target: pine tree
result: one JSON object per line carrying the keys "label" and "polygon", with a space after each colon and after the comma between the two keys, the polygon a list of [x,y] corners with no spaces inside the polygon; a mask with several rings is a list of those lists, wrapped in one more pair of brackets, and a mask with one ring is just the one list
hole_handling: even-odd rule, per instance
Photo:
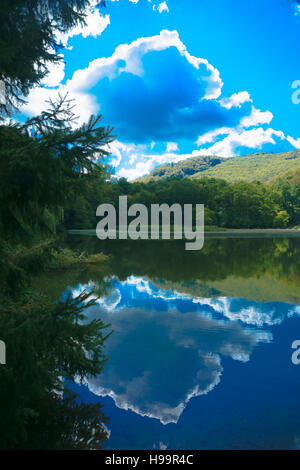
{"label": "pine tree", "polygon": [[82,449],[101,448],[102,443],[107,437],[107,429],[103,426],[107,421],[99,405],[90,405],[78,402],[74,394],[70,394],[65,384],[65,379],[84,378],[87,374],[96,375],[102,371],[106,358],[103,353],[103,345],[110,332],[107,326],[99,319],[88,322],[84,310],[94,305],[95,301],[89,299],[89,295],[84,292],[75,299],[68,297],[65,301],[53,303],[38,295],[28,295],[20,302],[7,301],[1,308],[0,325],[1,336],[7,345],[7,365],[0,368],[0,449]]}
{"label": "pine tree", "polygon": [[[77,25],[84,25],[87,9],[96,2],[89,0],[0,0],[0,79],[5,84],[6,92],[6,103],[0,104],[0,111],[9,113],[12,107],[18,106],[22,103],[32,87],[39,84],[43,77],[47,75],[49,64],[58,62],[63,59],[59,53],[62,45],[57,42],[56,35],[57,31],[65,33]],[[106,4],[102,1],[98,1],[99,6]]]}
{"label": "pine tree", "polygon": [[57,102],[49,102],[49,109],[39,116],[29,119],[23,124],[0,125],[0,184],[2,189],[0,195],[0,238],[5,239],[11,239],[23,242],[41,233],[55,231],[55,217],[58,221],[62,215],[63,207],[72,199],[83,191],[87,181],[103,175],[105,168],[103,164],[103,158],[108,155],[107,146],[113,139],[111,127],[99,126],[101,116],[91,116],[88,123],[78,127],[73,127],[75,119],[72,104],[66,97],[59,97]]}

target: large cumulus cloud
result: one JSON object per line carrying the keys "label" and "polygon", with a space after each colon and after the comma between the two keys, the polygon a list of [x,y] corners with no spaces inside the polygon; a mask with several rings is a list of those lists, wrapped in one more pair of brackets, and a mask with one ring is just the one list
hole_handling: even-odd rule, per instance
{"label": "large cumulus cloud", "polygon": [[55,88],[51,87],[33,90],[29,98],[29,103],[23,110],[31,115],[42,110],[49,95],[53,98],[59,93],[69,92],[71,98],[75,98],[78,104],[76,112],[80,117],[86,118],[87,113],[100,111],[108,123],[114,125],[119,139],[125,142],[144,143],[157,140],[168,141],[184,138],[196,139],[198,135],[221,126],[230,127],[237,125],[243,117],[248,116],[251,110],[249,99],[229,106],[227,101],[218,100],[223,84],[218,70],[205,59],[191,56],[180,39],[177,31],[162,30],[159,35],[139,38],[131,43],[118,46],[111,57],[94,59],[87,68],[75,71],[72,78],[67,80],[66,84]]}
{"label": "large cumulus cloud", "polygon": [[106,344],[106,353],[109,358],[102,373],[94,378],[89,378],[87,382],[90,389],[94,394],[111,396],[118,407],[132,410],[141,415],[159,419],[163,424],[177,422],[187,403],[192,397],[209,393],[219,382],[222,372],[221,355],[227,356],[240,360],[247,360],[256,342],[255,335],[244,331],[238,323],[222,324],[215,321],[203,318],[193,313],[182,314],[176,310],[165,312],[137,309],[120,309],[109,315],[102,307],[91,309],[90,315],[98,317],[111,323],[114,332]]}
{"label": "large cumulus cloud", "polygon": [[36,88],[31,91],[28,103],[23,109],[24,113],[31,115],[38,114],[47,106],[46,101],[49,97],[53,100],[59,94],[69,93],[69,98],[74,98],[76,103],[75,112],[78,117],[78,124],[88,120],[91,113],[102,112],[105,123],[115,126],[115,132],[118,139],[110,148],[113,158],[111,163],[115,166],[117,176],[124,176],[132,180],[147,173],[160,164],[179,161],[196,155],[216,155],[228,157],[262,149],[268,151],[275,148],[281,151],[300,147],[300,140],[286,135],[280,130],[261,127],[270,124],[273,117],[271,112],[257,109],[247,91],[237,91],[230,96],[222,94],[223,83],[218,70],[204,58],[192,56],[181,40],[177,31],[162,30],[158,35],[139,38],[129,44],[120,44],[110,57],[100,57],[92,60],[86,68],[76,70],[73,75],[65,84],[59,83],[64,75],[64,69],[54,69],[41,88]]}
{"label": "large cumulus cloud", "polygon": [[[128,58],[119,59],[115,65],[115,76],[110,79],[106,74],[91,91],[98,97],[101,112],[107,121],[114,125],[119,138],[124,141],[139,143],[175,140],[183,138],[196,139],[198,135],[221,126],[235,127],[244,116],[249,115],[251,110],[250,102],[245,102],[241,105],[229,108],[214,98],[219,92],[221,83],[216,81],[212,71],[207,68],[208,64],[188,61],[186,56],[181,54],[177,46],[166,44],[167,48],[159,51],[149,49],[140,59],[138,72],[128,69]],[[140,47],[136,46],[132,54],[138,53]]]}

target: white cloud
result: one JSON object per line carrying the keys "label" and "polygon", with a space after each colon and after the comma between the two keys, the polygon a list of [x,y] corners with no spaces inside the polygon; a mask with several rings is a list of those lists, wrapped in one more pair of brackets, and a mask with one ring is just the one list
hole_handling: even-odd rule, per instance
{"label": "white cloud", "polygon": [[79,25],[76,26],[66,33],[63,33],[57,30],[56,37],[57,41],[62,43],[66,47],[68,47],[68,40],[72,37],[78,35],[82,35],[83,38],[90,36],[96,37],[102,34],[102,33],[110,23],[110,15],[104,15],[106,16],[101,15],[99,9],[92,7],[87,13],[85,20],[86,24],[85,26]]}
{"label": "white cloud", "polygon": [[[22,107],[22,111],[30,116],[39,114],[46,109],[47,105],[46,101],[50,99],[55,100],[59,93],[62,95],[68,94],[69,99],[74,99],[76,104],[76,113],[79,117],[78,124],[85,122],[89,119],[90,115],[98,111],[98,106],[95,97],[84,91],[78,91],[68,86],[61,84],[65,74],[65,63],[62,59],[58,64],[48,64],[48,73],[41,82],[42,86],[38,88],[33,88],[30,92],[26,104]],[[91,4],[91,8],[87,13],[85,20],[86,24],[85,26],[78,25],[72,29],[67,33],[56,32],[56,39],[68,48],[68,39],[74,36],[81,35],[85,38],[89,36],[98,37],[110,23],[110,19],[109,15],[102,16],[95,6],[98,2],[97,0],[92,0]],[[63,60],[63,54],[59,55]]]}
{"label": "white cloud", "polygon": [[[64,63],[54,66],[50,66],[50,73],[43,81],[43,87],[33,89],[30,93],[28,103],[22,110],[25,114],[36,115],[46,108],[46,100],[68,92],[70,98],[75,100],[76,104],[75,113],[79,116],[78,124],[87,121],[90,115],[101,111],[97,98],[88,91],[105,76],[110,80],[118,76],[124,71],[142,77],[144,73],[143,66],[143,56],[150,51],[161,51],[174,47],[194,68],[199,69],[202,65],[206,70],[206,87],[204,99],[209,100],[217,100],[225,109],[240,108],[245,103],[254,103],[247,91],[238,92],[229,97],[220,98],[223,84],[218,70],[205,59],[193,56],[188,51],[180,39],[177,31],[162,30],[159,35],[148,37],[141,37],[129,44],[122,44],[117,47],[111,57],[101,57],[91,61],[86,68],[75,71],[71,79],[67,80],[65,85],[60,84],[64,77]],[[208,148],[201,148],[189,154],[175,154],[178,150],[178,143],[168,141],[164,155],[153,154],[154,142],[147,146],[124,143],[117,141],[110,145],[112,155],[111,164],[117,168],[117,177],[125,176],[130,180],[135,179],[148,173],[156,166],[161,164],[175,162],[199,155],[214,155],[229,157],[235,155],[236,149],[241,146],[251,149],[261,149],[264,144],[276,144],[276,139],[287,140],[294,148],[300,148],[300,138],[286,137],[281,131],[268,128],[257,127],[271,122],[274,115],[269,111],[261,111],[252,104],[250,114],[243,117],[237,127],[224,127],[218,128],[199,136],[196,143],[198,147],[209,144],[213,144]],[[98,10],[92,10],[88,17],[88,25],[83,28],[75,28],[65,40],[80,33],[83,37],[99,35],[109,23],[109,15],[101,16]],[[138,1],[131,0],[134,4]],[[226,136],[219,141],[221,136]]]}
{"label": "white cloud", "polygon": [[[261,149],[264,144],[276,144],[276,139],[285,140],[296,148],[300,148],[300,139],[294,139],[289,136],[285,136],[283,132],[269,128],[265,129],[259,127],[252,129],[241,129],[221,128],[206,134],[199,138],[197,142],[200,145],[212,142],[217,136],[226,135],[226,137],[207,148],[192,151],[191,153],[185,154],[172,153],[176,150],[171,150],[167,148],[167,152],[162,154],[155,154],[151,153],[151,146],[142,145],[136,146],[129,144],[118,143],[118,156],[115,167],[119,167],[116,172],[116,177],[124,177],[131,181],[146,175],[150,173],[155,167],[169,163],[176,163],[192,157],[214,155],[226,158],[232,157],[239,154],[237,150],[240,147],[248,147],[251,154],[251,149]],[[121,164],[124,167],[120,168]]]}
{"label": "white cloud", "polygon": [[[158,4],[158,5],[154,3],[152,7],[153,10],[158,12],[161,13],[165,11],[165,12],[169,12],[169,8],[166,1],[164,1]],[[136,4],[140,1],[138,0],[127,0],[130,2]],[[111,2],[119,2],[119,0],[111,0]],[[149,3],[152,3],[152,0],[148,0]]]}
{"label": "white cloud", "polygon": [[205,144],[213,142],[217,136],[218,137],[220,135],[225,135],[231,132],[232,129],[227,127],[222,127],[206,133],[201,136],[199,136],[196,142],[197,146],[201,146]]}
{"label": "white cloud", "polygon": [[[53,98],[59,92],[62,94],[69,93],[69,98],[75,98],[75,112],[78,117],[78,124],[82,123],[86,121],[91,113],[101,112],[95,96],[89,93],[90,88],[94,86],[102,77],[107,77],[111,80],[124,71],[139,76],[143,75],[142,57],[149,51],[162,51],[174,46],[182,56],[197,69],[203,65],[208,74],[205,78],[206,84],[205,99],[215,99],[220,96],[223,83],[220,77],[219,71],[210,64],[206,59],[195,57],[189,54],[185,46],[180,39],[177,31],[162,30],[159,35],[148,37],[141,37],[129,44],[122,44],[118,46],[112,56],[107,58],[106,57],[98,58],[90,62],[87,68],[76,70],[71,79],[67,80],[66,85],[60,85],[57,90],[42,88],[36,88],[31,91],[28,97],[28,104],[23,107],[22,111],[26,114],[33,115],[38,114],[47,107],[45,102],[49,97]],[[48,86],[58,86],[58,74],[55,78],[52,74],[47,83]],[[120,61],[124,61],[124,66],[120,66]],[[60,77],[62,77],[62,73],[60,69]]]}
{"label": "white cloud", "polygon": [[143,161],[139,161],[134,167],[130,168],[121,168],[116,174],[117,177],[123,177],[131,181],[143,176],[150,172],[153,167],[154,162],[155,163],[160,164],[164,163],[160,159],[155,161],[155,159],[151,158],[147,159],[149,160]]}
{"label": "white cloud", "polygon": [[63,97],[68,91],[68,99],[73,99],[76,104],[75,111],[75,115],[80,114],[76,123],[81,124],[88,121],[89,117],[93,114],[97,113],[98,109],[98,105],[94,97],[87,93],[70,90],[62,84],[59,88],[35,88],[31,90],[28,98],[28,102],[22,107],[22,112],[30,116],[34,116],[39,114],[48,107],[46,101],[50,99],[55,101],[60,93]]}
{"label": "white cloud", "polygon": [[239,131],[233,130],[222,140],[217,142],[209,148],[197,151],[197,155],[215,155],[228,158],[236,155],[235,151],[237,147],[243,146],[252,149],[261,149],[264,144],[270,143],[275,144],[274,136],[284,140],[286,135],[281,131],[277,131],[271,128],[265,130],[261,127],[253,129]]}
{"label": "white cloud", "polygon": [[164,2],[160,3],[157,8],[158,12],[161,13],[165,11],[165,12],[169,12],[169,9],[167,4],[165,0]]}
{"label": "white cloud", "polygon": [[107,146],[106,150],[110,152],[112,158],[110,162],[112,166],[116,167],[119,166],[122,160],[126,156],[129,160],[129,164],[133,164],[142,152],[146,152],[147,146],[145,145],[126,144],[117,140],[114,141]]}
{"label": "white cloud", "polygon": [[[162,30],[159,35],[147,37],[141,37],[129,44],[122,44],[118,46],[112,56],[108,58],[99,58],[92,61],[87,68],[77,70],[73,75],[72,79],[68,81],[70,88],[79,90],[89,88],[98,82],[101,78],[105,76],[112,80],[123,71],[140,76],[143,75],[142,58],[148,51],[160,51],[165,50],[171,47],[176,47],[180,54],[185,57],[187,61],[199,70],[200,65],[204,65],[208,72],[206,92],[204,98],[208,99],[219,98],[223,84],[220,78],[219,71],[215,68],[205,59],[195,57],[189,54],[185,46],[180,39],[177,31]],[[124,67],[117,66],[120,61],[125,61]]]}
{"label": "white cloud", "polygon": [[289,136],[287,138],[288,142],[292,145],[297,149],[300,149],[300,138],[296,139],[293,138]]}
{"label": "white cloud", "polygon": [[270,124],[273,118],[273,114],[269,111],[262,112],[261,110],[257,109],[253,106],[252,107],[251,114],[242,118],[241,123],[240,122],[241,127],[246,127],[246,128],[259,125],[260,124]]}
{"label": "white cloud", "polygon": [[[242,118],[239,125],[236,128],[222,127],[206,133],[198,137],[196,142],[197,146],[201,146],[205,144],[212,143],[215,139],[221,135],[227,135],[231,134],[236,133],[240,134],[248,128],[256,126],[263,124],[270,124],[273,118],[273,114],[269,111],[262,111],[252,106],[251,111],[249,115]],[[234,106],[239,107],[242,102],[240,99],[243,96],[239,93],[235,95],[232,95],[236,98],[225,98],[222,100],[226,107],[230,106],[230,108]],[[248,97],[247,101],[252,101],[248,93],[243,91],[242,93],[247,93]]]}
{"label": "white cloud", "polygon": [[63,55],[62,54],[58,55],[60,56],[62,60],[60,62],[56,63],[49,63],[47,67],[49,72],[44,78],[41,83],[46,86],[49,87],[55,87],[59,86],[59,85],[63,79],[65,74],[64,70],[65,68],[65,63],[63,59]]}
{"label": "white cloud", "polygon": [[167,150],[168,154],[170,152],[174,152],[179,150],[178,145],[177,143],[173,142],[168,142],[167,145]]}
{"label": "white cloud", "polygon": [[[139,160],[134,166],[119,169],[116,173],[117,177],[124,177],[131,181],[147,174],[156,166],[169,163],[176,163],[191,157],[194,156],[194,152],[191,154],[176,154],[171,152],[162,154],[149,154],[145,152],[138,152],[134,161]],[[129,166],[131,162],[129,159]]]}
{"label": "white cloud", "polygon": [[[261,149],[264,144],[276,144],[275,137],[281,140],[285,140],[295,148],[300,150],[300,138],[296,139],[290,136],[286,136],[282,131],[270,128],[264,129],[258,126],[264,124],[270,124],[273,118],[273,114],[269,111],[262,111],[252,106],[250,115],[243,117],[239,125],[235,128],[229,128],[223,127],[207,133],[199,137],[196,142],[198,146],[211,143],[218,137],[226,134],[225,138],[215,143],[210,147],[193,152],[194,155],[215,155],[223,157],[231,157],[236,155],[236,149],[241,146],[251,149]],[[230,100],[224,100],[226,105],[238,106],[239,101],[238,97],[243,95],[239,93],[230,97]],[[252,101],[249,95],[247,101]],[[254,129],[248,130],[251,126]],[[246,98],[246,93],[244,96]]]}
{"label": "white cloud", "polygon": [[[213,143],[219,136],[226,135],[224,139],[220,140],[210,147],[193,152],[194,155],[215,155],[223,157],[231,157],[235,155],[236,148],[240,146],[244,146],[250,149],[261,149],[263,144],[270,143],[276,143],[273,137],[276,136],[282,139],[287,139],[289,143],[295,147],[300,144],[300,139],[297,141],[291,137],[287,137],[280,131],[269,128],[265,130],[261,127],[256,127],[263,124],[270,124],[273,118],[273,114],[269,111],[262,111],[256,108],[252,105],[250,114],[242,118],[238,126],[234,128],[222,127],[206,133],[198,137],[196,144],[200,147],[206,144]],[[253,102],[248,92],[245,91],[234,94],[229,98],[224,98],[220,100],[221,105],[229,109],[236,107],[240,107],[242,103],[249,102]],[[255,129],[247,130],[251,127],[255,127]]]}
{"label": "white cloud", "polygon": [[247,91],[244,91],[233,94],[231,97],[225,97],[227,98],[220,99],[220,104],[227,109],[231,109],[233,107],[240,107],[242,103],[249,102],[247,101],[252,102],[252,101],[248,92]]}

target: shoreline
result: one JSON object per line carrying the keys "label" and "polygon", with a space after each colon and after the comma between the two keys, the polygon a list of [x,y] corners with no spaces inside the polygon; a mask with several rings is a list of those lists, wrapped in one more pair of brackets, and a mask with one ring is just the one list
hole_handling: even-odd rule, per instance
{"label": "shoreline", "polygon": [[[300,230],[296,229],[227,229],[223,230],[204,231],[205,238],[265,238],[269,237],[273,238],[280,237],[300,237]],[[96,236],[96,229],[71,229],[66,232],[71,235],[81,235]]]}

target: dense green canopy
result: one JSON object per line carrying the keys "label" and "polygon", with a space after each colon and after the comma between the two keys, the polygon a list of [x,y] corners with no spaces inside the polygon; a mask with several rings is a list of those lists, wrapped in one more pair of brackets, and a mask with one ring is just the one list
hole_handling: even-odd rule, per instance
{"label": "dense green canopy", "polygon": [[85,196],[81,196],[65,207],[65,214],[64,223],[67,228],[78,229],[95,228],[98,221],[95,214],[97,206],[102,202],[111,203],[118,209],[118,198],[122,195],[128,195],[128,205],[136,203],[145,204],[149,211],[151,204],[161,204],[166,203],[170,205],[174,203],[187,204],[205,204],[205,225],[232,228],[283,228],[300,223],[300,182],[280,179],[272,184],[268,184],[245,182],[230,183],[221,179],[205,178],[192,180],[188,179],[172,178],[173,179],[155,181],[147,183],[140,182],[130,183],[123,178],[117,181],[99,182],[95,181],[87,186]]}

